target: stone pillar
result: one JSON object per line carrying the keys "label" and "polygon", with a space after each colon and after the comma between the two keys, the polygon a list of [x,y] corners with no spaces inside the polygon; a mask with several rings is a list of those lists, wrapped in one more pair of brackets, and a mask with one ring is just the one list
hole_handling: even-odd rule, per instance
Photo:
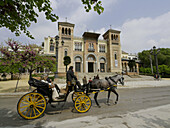
{"label": "stone pillar", "polygon": [[86,61],[85,70],[86,68],[86,73],[88,73],[88,61]]}
{"label": "stone pillar", "polygon": [[81,71],[83,74],[83,60],[81,63]]}

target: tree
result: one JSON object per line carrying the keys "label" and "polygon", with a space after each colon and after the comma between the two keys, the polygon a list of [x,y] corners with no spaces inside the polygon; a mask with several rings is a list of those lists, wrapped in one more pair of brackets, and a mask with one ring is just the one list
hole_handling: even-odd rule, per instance
{"label": "tree", "polygon": [[[10,39],[5,43],[9,46],[7,47],[1,47],[0,50],[4,56],[2,60],[1,58],[0,64],[1,62],[2,66],[7,67],[8,71],[10,68],[10,72],[14,73],[14,70],[18,71],[19,68],[23,68],[28,69],[30,78],[31,78],[33,71],[37,69],[38,68],[42,67],[46,67],[51,69],[54,70],[55,63],[56,63],[54,58],[50,57],[46,57],[42,56],[39,54],[39,50],[35,49],[38,47],[35,44],[31,45],[22,45],[19,43],[13,40]],[[4,72],[7,72],[7,70],[4,70]]]}
{"label": "tree", "polygon": [[65,56],[64,59],[64,64],[66,67],[66,73],[67,71],[67,67],[71,62],[71,58],[69,56]]}
{"label": "tree", "polygon": [[104,7],[103,9],[101,1],[95,0],[81,0],[84,5],[84,7],[87,13],[88,12],[92,9],[92,5],[94,10],[95,11],[100,15],[104,10]]}
{"label": "tree", "polygon": [[[1,0],[0,3],[0,28],[3,27],[4,27],[8,28],[11,32],[15,32],[15,35],[18,36],[23,32],[29,37],[32,39],[34,39],[34,38],[27,29],[31,24],[32,22],[37,23],[38,12],[44,12],[45,15],[47,20],[52,20],[50,21],[55,22],[57,21],[59,17],[51,12],[54,10],[51,7],[51,5],[50,0]],[[90,9],[91,11],[92,5],[95,12],[96,10],[98,14],[101,14],[104,10],[104,8],[102,6],[101,1],[95,0],[81,0],[84,5],[86,12],[89,12]]]}
{"label": "tree", "polygon": [[[164,77],[164,76],[166,77],[170,75],[170,48],[160,48],[160,51],[158,55],[157,56],[159,65],[158,68],[159,66],[159,71],[162,76]],[[148,57],[150,53],[150,50],[145,50],[140,53],[138,53],[139,59],[139,61],[140,59],[142,64],[143,64],[141,68],[140,66],[140,71],[147,73],[150,73],[148,69],[150,66],[149,57]],[[153,65],[156,65],[155,64],[154,55],[153,57],[152,55],[152,59]],[[154,66],[153,67],[154,72],[156,72],[156,67]]]}
{"label": "tree", "polygon": [[5,42],[8,46],[9,47],[2,47],[1,45],[0,49],[1,53],[5,56],[0,60],[1,69],[0,67],[1,71],[1,72],[6,73],[4,72],[8,73],[11,73],[11,79],[13,79],[13,74],[17,72],[18,72],[18,70],[21,65],[20,57],[18,53],[19,48],[21,48],[21,44],[17,42],[10,39],[9,40]]}

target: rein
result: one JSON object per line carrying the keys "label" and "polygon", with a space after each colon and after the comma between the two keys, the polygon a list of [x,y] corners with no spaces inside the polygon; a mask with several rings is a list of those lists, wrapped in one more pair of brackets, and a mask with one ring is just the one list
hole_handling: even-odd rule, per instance
{"label": "rein", "polygon": [[117,82],[113,79],[110,77],[108,78],[113,81],[113,82],[117,84]]}

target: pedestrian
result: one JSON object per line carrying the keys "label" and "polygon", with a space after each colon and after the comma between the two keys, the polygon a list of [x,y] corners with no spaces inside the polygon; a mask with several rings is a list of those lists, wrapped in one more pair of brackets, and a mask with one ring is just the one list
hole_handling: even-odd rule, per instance
{"label": "pedestrian", "polygon": [[83,79],[82,78],[83,84],[83,86],[87,85],[87,80],[85,75]]}
{"label": "pedestrian", "polygon": [[99,79],[99,75],[97,73],[96,79]]}
{"label": "pedestrian", "polygon": [[89,81],[90,84],[92,81],[90,76]]}

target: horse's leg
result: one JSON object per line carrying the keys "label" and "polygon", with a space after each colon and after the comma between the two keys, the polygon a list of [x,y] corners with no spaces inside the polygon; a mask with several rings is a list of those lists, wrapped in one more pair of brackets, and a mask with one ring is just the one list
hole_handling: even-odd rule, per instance
{"label": "horse's leg", "polygon": [[115,104],[117,104],[119,96],[115,89],[112,89],[112,92],[117,96],[116,99]]}
{"label": "horse's leg", "polygon": [[100,108],[101,107],[98,102],[97,99],[98,93],[99,92],[95,93],[94,98],[95,101],[97,106]]}
{"label": "horse's leg", "polygon": [[109,101],[110,95],[111,90],[108,90],[108,98],[106,104],[109,105],[110,105]]}

